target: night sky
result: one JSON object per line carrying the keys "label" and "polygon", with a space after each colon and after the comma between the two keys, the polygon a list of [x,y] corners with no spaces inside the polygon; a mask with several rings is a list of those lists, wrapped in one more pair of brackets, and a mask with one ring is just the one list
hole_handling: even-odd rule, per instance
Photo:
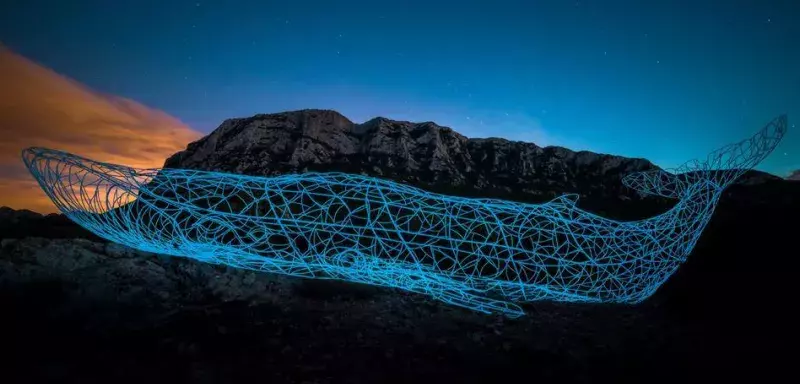
{"label": "night sky", "polygon": [[201,133],[208,133],[227,118],[307,108],[335,109],[358,123],[379,115],[401,120],[434,121],[472,137],[495,136],[648,159],[668,168],[749,136],[778,114],[789,113],[790,131],[777,151],[758,168],[783,176],[800,167],[800,133],[790,125],[800,120],[800,1],[683,0],[511,1],[436,0],[414,1],[253,1],[5,0],[0,7],[0,41],[12,51],[102,93],[131,99],[174,117]]}

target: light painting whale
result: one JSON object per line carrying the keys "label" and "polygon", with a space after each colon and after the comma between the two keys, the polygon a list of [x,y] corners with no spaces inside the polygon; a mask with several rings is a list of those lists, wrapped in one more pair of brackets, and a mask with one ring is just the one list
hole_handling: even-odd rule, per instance
{"label": "light painting whale", "polygon": [[634,221],[614,221],[576,207],[578,196],[571,193],[541,204],[459,197],[432,193],[404,184],[366,176],[341,173],[310,173],[263,177],[184,169],[140,169],[95,161],[61,151],[31,147],[21,153],[26,166],[55,205],[72,220],[101,237],[139,250],[190,258],[239,268],[311,278],[335,279],[403,289],[485,313],[501,313],[515,318],[525,313],[518,304],[538,300],[638,303],[652,295],[685,261],[708,222],[724,189],[766,157],[778,144],[786,132],[787,119],[784,114],[769,123],[753,137],[711,153],[706,160],[689,162],[675,170],[632,173],[622,183],[642,193],[678,199],[676,206],[655,217]]}

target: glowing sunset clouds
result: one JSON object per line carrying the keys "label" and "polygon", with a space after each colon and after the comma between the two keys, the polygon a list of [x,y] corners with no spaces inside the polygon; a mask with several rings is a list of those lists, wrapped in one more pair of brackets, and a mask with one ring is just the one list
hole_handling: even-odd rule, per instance
{"label": "glowing sunset clouds", "polygon": [[201,135],[176,119],[162,112],[121,97],[101,94],[10,51],[0,45],[0,138],[0,205],[20,209],[24,208],[43,213],[55,212],[56,208],[44,194],[25,169],[20,157],[21,149],[32,146],[41,146],[66,150],[103,161],[146,168],[162,166],[167,157],[184,148],[190,142],[198,139]]}

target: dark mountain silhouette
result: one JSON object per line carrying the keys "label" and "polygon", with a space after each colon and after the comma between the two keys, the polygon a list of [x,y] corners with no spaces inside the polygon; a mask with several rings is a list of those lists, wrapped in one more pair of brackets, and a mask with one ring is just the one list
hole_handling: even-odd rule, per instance
{"label": "dark mountain silhouette", "polygon": [[[468,138],[449,128],[430,122],[414,123],[377,117],[362,124],[354,123],[336,111],[326,110],[301,110],[226,120],[217,129],[166,160],[164,168],[183,168],[257,175],[272,175],[310,171],[337,171],[363,174],[411,184],[431,191],[464,196],[501,198],[535,203],[546,201],[566,193],[577,193],[580,197],[579,206],[618,218],[635,219],[653,215],[671,206],[674,201],[652,196],[645,197],[623,186],[621,179],[630,172],[660,169],[648,160],[582,151],[577,152],[561,147],[541,147],[533,143],[494,138]],[[739,184],[757,184],[781,179],[763,172],[750,171],[740,180]]]}
{"label": "dark mountain silhouette", "polygon": [[[476,193],[499,193],[516,189],[535,196],[566,192],[577,192],[584,196],[599,196],[614,197],[626,194],[617,179],[628,173],[659,168],[647,160],[582,151],[577,152],[558,146],[541,147],[533,143],[494,138],[468,138],[449,128],[430,122],[415,123],[378,117],[361,124],[354,123],[334,110],[301,110],[227,120],[210,134],[188,145],[187,149],[171,156],[165,163],[165,167],[211,170],[254,175],[272,175],[293,172],[335,170],[388,178],[431,188],[443,187],[470,190]],[[753,171],[744,180],[748,183],[779,179],[763,172]]]}
{"label": "dark mountain silhouette", "polygon": [[[598,305],[539,302],[527,306],[528,316],[513,320],[479,314],[399,291],[333,281],[307,280],[214,266],[185,259],[143,253],[98,239],[60,215],[50,215],[0,208],[0,296],[4,311],[0,321],[9,371],[30,382],[71,380],[141,382],[209,381],[250,382],[255,378],[272,382],[406,382],[415,381],[494,382],[523,377],[546,382],[661,382],[748,379],[773,382],[792,368],[790,339],[796,332],[792,304],[796,299],[797,219],[800,215],[800,183],[753,171],[727,190],[688,262],[652,297],[640,305]],[[166,160],[165,166],[267,175],[308,170],[333,170],[364,173],[453,194],[510,198],[533,202],[576,191],[584,208],[622,218],[644,217],[667,209],[671,201],[640,196],[622,186],[620,179],[628,172],[656,167],[648,161],[497,139],[470,139],[432,123],[396,122],[380,118],[356,125],[333,111],[310,110],[227,120],[217,130]]]}
{"label": "dark mountain silhouette", "polygon": [[335,170],[388,178],[432,189],[443,188],[483,194],[500,194],[517,191],[536,197],[549,198],[562,191],[579,191],[582,195],[616,196],[624,194],[619,183],[608,185],[609,179],[618,179],[626,173],[657,168],[647,160],[573,151],[559,147],[540,147],[535,144],[496,138],[470,139],[449,128],[431,122],[415,123],[376,118],[362,124],[355,124],[337,112],[325,110],[302,110],[226,121],[209,135],[189,145],[187,149],[172,156],[165,162],[165,167],[188,168],[232,172],[255,175],[270,175],[290,172]]}
{"label": "dark mountain silhouette", "polygon": [[90,239],[96,241],[101,241],[103,240],[75,223],[62,214],[50,214],[44,215],[28,210],[15,210],[8,207],[0,207],[0,238],[17,238],[32,237],[55,238],[79,238]]}

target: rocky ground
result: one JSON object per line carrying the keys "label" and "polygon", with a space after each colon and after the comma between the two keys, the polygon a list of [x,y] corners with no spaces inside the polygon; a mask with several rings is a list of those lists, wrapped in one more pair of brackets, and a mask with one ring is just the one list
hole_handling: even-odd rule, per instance
{"label": "rocky ground", "polygon": [[[489,316],[443,305],[416,294],[352,284],[288,278],[197,263],[190,260],[142,253],[94,239],[55,217],[44,220],[3,211],[2,220],[16,224],[1,226],[0,283],[3,382],[258,382],[280,383],[497,382],[522,379],[529,382],[664,382],[753,378],[768,383],[791,369],[794,348],[797,257],[798,183],[790,190],[782,183],[780,189],[753,189],[747,204],[732,197],[725,198],[689,261],[654,297],[639,306],[538,303],[528,307],[529,316],[517,319]],[[39,228],[30,235],[8,228]]]}

